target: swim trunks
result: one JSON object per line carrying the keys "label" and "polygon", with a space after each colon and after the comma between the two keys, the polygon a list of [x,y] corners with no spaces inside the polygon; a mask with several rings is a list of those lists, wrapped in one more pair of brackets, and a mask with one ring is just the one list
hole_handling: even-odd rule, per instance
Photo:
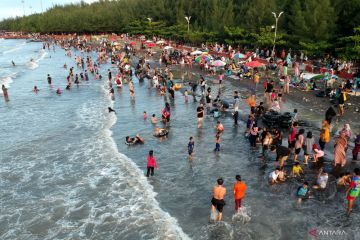
{"label": "swim trunks", "polygon": [[217,211],[221,213],[223,209],[223,208],[225,205],[225,201],[223,199],[221,200],[213,198],[212,198],[211,202],[213,206],[217,209]]}

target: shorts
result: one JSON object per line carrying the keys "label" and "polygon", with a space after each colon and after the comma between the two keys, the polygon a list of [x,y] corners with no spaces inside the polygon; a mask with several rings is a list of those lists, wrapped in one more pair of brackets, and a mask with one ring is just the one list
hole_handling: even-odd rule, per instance
{"label": "shorts", "polygon": [[344,108],[344,104],[339,104],[339,108],[342,109]]}
{"label": "shorts", "polygon": [[188,153],[190,155],[192,155],[193,151],[194,150],[189,150]]}
{"label": "shorts", "polygon": [[347,197],[348,202],[349,201],[353,201],[357,198],[355,197],[353,197],[349,195]]}
{"label": "shorts", "polygon": [[301,149],[302,148],[297,148],[296,150],[295,148],[295,153],[296,155],[300,153]]}
{"label": "shorts", "polygon": [[225,201],[223,199],[221,200],[213,198],[212,198],[211,202],[213,206],[217,209],[217,211],[221,213],[223,209],[223,208],[225,205]]}

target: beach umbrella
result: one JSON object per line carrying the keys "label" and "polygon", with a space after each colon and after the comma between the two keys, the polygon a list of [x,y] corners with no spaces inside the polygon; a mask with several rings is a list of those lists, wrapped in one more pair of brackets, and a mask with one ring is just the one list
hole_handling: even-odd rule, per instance
{"label": "beach umbrella", "polygon": [[162,40],[160,40],[155,43],[157,44],[164,44],[166,42]]}
{"label": "beach umbrella", "polygon": [[243,54],[241,53],[236,53],[233,58],[236,59],[243,59],[247,57]]}
{"label": "beach umbrella", "polygon": [[169,46],[165,46],[167,47],[164,47],[164,50],[172,49],[174,47]]}
{"label": "beach umbrella", "polygon": [[197,50],[192,52],[191,51],[190,55],[200,55],[204,52]]}
{"label": "beach umbrella", "polygon": [[196,62],[200,62],[200,60],[202,60],[208,62],[211,60],[211,56],[207,55],[200,55],[202,56],[197,56],[195,59]]}
{"label": "beach umbrella", "polygon": [[156,46],[156,44],[151,42],[152,43],[148,43],[147,46],[148,48],[152,48],[152,47]]}
{"label": "beach umbrella", "polygon": [[145,42],[146,44],[150,43],[154,43],[150,40],[146,40]]}
{"label": "beach umbrella", "polygon": [[265,65],[263,64],[258,61],[252,61],[245,64],[247,67],[255,68],[256,67],[261,67]]}
{"label": "beach umbrella", "polygon": [[132,45],[136,45],[136,42],[132,41],[134,42],[130,42],[129,45],[134,46]]}
{"label": "beach umbrella", "polygon": [[220,60],[217,60],[213,62],[212,65],[216,67],[222,67],[226,65],[226,63]]}

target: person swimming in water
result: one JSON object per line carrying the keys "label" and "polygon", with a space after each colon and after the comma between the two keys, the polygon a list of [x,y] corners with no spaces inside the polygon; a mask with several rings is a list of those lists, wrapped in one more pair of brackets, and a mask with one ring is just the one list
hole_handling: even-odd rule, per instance
{"label": "person swimming in water", "polygon": [[126,143],[130,144],[143,143],[144,143],[144,138],[143,138],[138,134],[134,137],[126,136]]}
{"label": "person swimming in water", "polygon": [[162,137],[167,135],[168,134],[168,130],[161,128],[157,128],[159,127],[155,128],[154,136],[157,137]]}
{"label": "person swimming in water", "polygon": [[13,66],[16,66],[14,61],[11,61]]}
{"label": "person swimming in water", "polygon": [[116,115],[116,111],[110,107],[108,107],[108,109],[109,113],[114,112]]}
{"label": "person swimming in water", "polygon": [[36,94],[37,94],[39,90],[37,86],[34,86],[33,92]]}

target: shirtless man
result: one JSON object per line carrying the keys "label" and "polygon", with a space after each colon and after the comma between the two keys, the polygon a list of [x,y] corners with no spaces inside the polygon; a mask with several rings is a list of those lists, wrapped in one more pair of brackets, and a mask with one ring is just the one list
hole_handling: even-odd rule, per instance
{"label": "shirtless man", "polygon": [[213,191],[214,194],[212,199],[211,202],[212,203],[211,212],[214,213],[216,209],[218,212],[218,220],[219,222],[222,221],[222,211],[225,204],[224,198],[226,193],[226,189],[227,188],[223,187],[223,182],[224,182],[222,178],[219,178],[217,181],[218,185],[216,186],[214,186]]}

